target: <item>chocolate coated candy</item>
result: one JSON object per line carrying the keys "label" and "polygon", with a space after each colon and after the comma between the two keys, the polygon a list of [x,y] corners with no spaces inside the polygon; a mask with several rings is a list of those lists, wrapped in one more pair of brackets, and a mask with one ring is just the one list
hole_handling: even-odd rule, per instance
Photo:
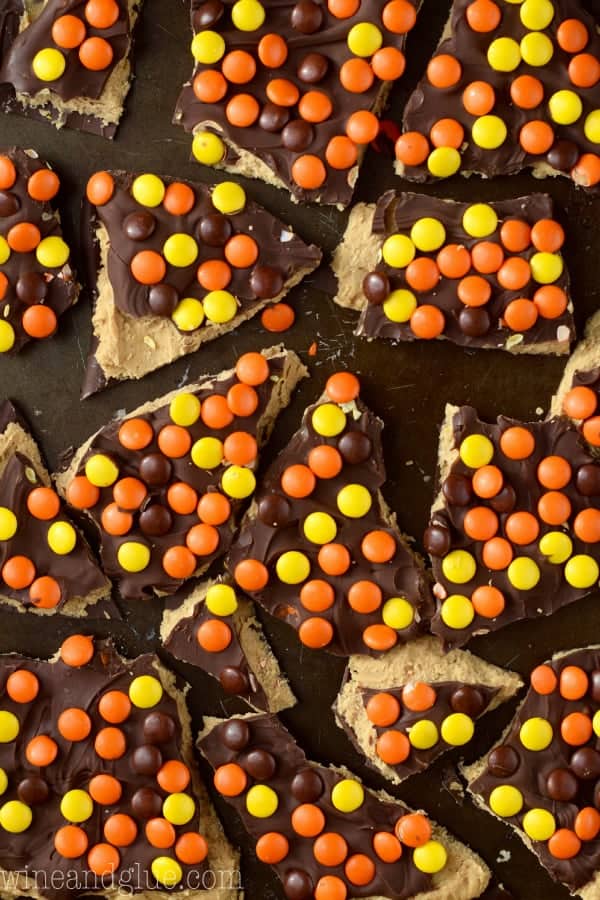
{"label": "chocolate coated candy", "polygon": [[162,536],[166,534],[171,530],[173,519],[171,512],[162,504],[154,503],[147,506],[141,513],[139,519],[139,525],[142,532],[147,535],[152,536]]}
{"label": "chocolate coated candy", "polygon": [[260,749],[255,749],[250,752],[241,763],[250,776],[259,781],[266,781],[274,775],[276,768],[276,761],[272,754],[267,751]]}
{"label": "chocolate coated candy", "polygon": [[259,503],[258,508],[258,517],[263,523],[272,527],[277,527],[285,524],[289,521],[291,509],[290,504],[285,497],[279,494],[272,493],[262,498]]}
{"label": "chocolate coated candy", "polygon": [[450,505],[465,507],[469,505],[472,499],[473,495],[471,480],[466,476],[458,474],[450,474],[445,480],[442,486],[442,491],[445,498]]}
{"label": "chocolate coated candy", "polygon": [[240,751],[246,747],[250,739],[250,729],[247,723],[239,719],[233,719],[221,728],[221,737],[223,744],[231,750]]}
{"label": "chocolate coated candy", "polygon": [[311,125],[303,119],[295,119],[288,123],[283,129],[281,133],[281,139],[283,146],[287,149],[295,152],[305,150],[312,144],[314,137],[314,131]]}
{"label": "chocolate coated candy", "polygon": [[21,301],[30,305],[40,303],[46,298],[48,290],[48,285],[42,274],[35,272],[25,272],[19,276],[15,289],[18,297]]}
{"label": "chocolate coated candy", "polygon": [[259,118],[259,124],[262,129],[270,133],[275,133],[280,132],[289,121],[290,117],[289,109],[269,102],[264,105]]}
{"label": "chocolate coated candy", "polygon": [[256,265],[250,276],[250,286],[256,297],[260,299],[271,299],[277,296],[283,290],[284,284],[284,279],[280,270],[270,266]]}
{"label": "chocolate coated candy", "polygon": [[321,53],[312,52],[306,55],[301,61],[297,70],[297,75],[300,80],[306,83],[315,84],[322,80],[326,75],[328,67],[328,59]]}
{"label": "chocolate coated candy", "polygon": [[240,668],[233,666],[227,666],[219,673],[219,681],[224,691],[229,694],[244,695],[248,693],[250,688],[249,682],[247,676]]}
{"label": "chocolate coated candy", "polygon": [[438,524],[433,524],[428,527],[424,534],[424,545],[426,552],[433,556],[440,557],[444,556],[449,552],[451,545],[451,538],[449,530],[443,526]]}
{"label": "chocolate coated candy", "polygon": [[161,796],[155,791],[148,787],[144,787],[137,790],[134,794],[131,800],[131,805],[134,815],[145,820],[161,816],[163,802]]}
{"label": "chocolate coated candy", "polygon": [[0,191],[0,217],[3,218],[11,216],[17,213],[20,207],[20,202],[18,196],[12,192]]}
{"label": "chocolate coated candy", "polygon": [[148,485],[157,486],[161,486],[167,483],[171,477],[172,467],[171,463],[162,453],[154,452],[144,456],[140,462],[139,469],[140,476]]}
{"label": "chocolate coated candy", "polygon": [[493,749],[489,755],[488,760],[488,767],[492,775],[499,778],[507,777],[515,773],[519,766],[519,757],[516,751],[511,747],[507,745],[503,745]]}
{"label": "chocolate coated candy", "polygon": [[135,748],[131,758],[131,765],[134,772],[143,775],[153,776],[158,772],[162,765],[163,759],[160,750],[155,746],[151,744],[145,744]]}
{"label": "chocolate coated candy", "polygon": [[553,800],[563,802],[569,802],[573,800],[577,794],[579,787],[578,781],[574,774],[568,769],[562,768],[558,768],[551,771],[546,780],[546,792],[548,797]]}
{"label": "chocolate coated candy", "polygon": [[291,792],[295,799],[300,803],[314,803],[322,796],[324,787],[322,780],[318,773],[312,769],[308,768],[299,771],[294,777],[291,784]]}
{"label": "chocolate coated candy", "polygon": [[372,442],[368,435],[363,432],[354,430],[347,432],[339,438],[337,447],[345,462],[352,465],[357,465],[362,463],[370,458],[372,451]]}
{"label": "chocolate coated candy", "polygon": [[219,247],[224,246],[232,235],[232,227],[228,219],[221,213],[216,212],[206,215],[201,221],[199,227],[199,235],[202,242],[212,247]]}
{"label": "chocolate coated candy", "polygon": [[389,280],[386,274],[382,272],[372,272],[367,274],[363,280],[362,286],[363,292],[369,303],[376,305],[382,304],[387,298],[390,292],[390,285]]}
{"label": "chocolate coated candy", "polygon": [[193,28],[195,32],[210,28],[219,21],[223,14],[224,10],[224,6],[221,0],[207,0],[193,13]]}
{"label": "chocolate coated candy", "polygon": [[313,886],[311,878],[306,872],[296,869],[291,869],[285,874],[283,883],[285,895],[288,900],[308,900],[313,897]]}
{"label": "chocolate coated candy", "polygon": [[162,744],[172,740],[176,732],[176,726],[172,717],[159,711],[148,713],[144,721],[143,728],[143,734],[146,741],[153,744]]}
{"label": "chocolate coated candy", "polygon": [[489,501],[490,506],[498,513],[502,514],[509,513],[513,510],[516,504],[516,494],[512,486],[506,483],[499,493]]}
{"label": "chocolate coated candy", "polygon": [[600,753],[591,747],[580,747],[572,755],[570,761],[570,767],[576,776],[583,780],[597,780],[600,776]]}
{"label": "chocolate coated candy", "polygon": [[600,466],[592,463],[588,463],[579,468],[576,478],[576,485],[579,493],[585,496],[600,496]]}
{"label": "chocolate coated candy", "polygon": [[303,34],[312,34],[319,30],[323,21],[323,11],[321,6],[311,0],[301,0],[295,6],[292,11],[291,19],[292,27]]}
{"label": "chocolate coated candy", "polygon": [[49,786],[43,778],[37,775],[32,775],[23,779],[18,785],[17,792],[19,799],[24,803],[30,806],[34,806],[42,804],[48,799],[49,793]]}
{"label": "chocolate coated candy", "polygon": [[548,164],[558,171],[565,172],[570,172],[578,162],[580,155],[579,149],[575,143],[567,140],[560,140],[555,143],[548,152],[546,157]]}
{"label": "chocolate coated candy", "polygon": [[138,211],[130,214],[126,216],[123,222],[123,229],[126,235],[130,240],[138,242],[144,241],[151,237],[155,230],[156,226],[156,218],[148,211]]}
{"label": "chocolate coated candy", "polygon": [[177,290],[173,287],[167,284],[159,284],[151,287],[148,294],[148,304],[152,313],[159,316],[170,317],[175,310],[179,302],[179,296]]}
{"label": "chocolate coated candy", "polygon": [[451,696],[450,701],[450,705],[454,712],[462,713],[473,719],[478,717],[483,711],[485,707],[485,701],[483,696],[479,690],[469,685],[465,685],[456,689]]}
{"label": "chocolate coated candy", "polygon": [[464,334],[470,337],[479,337],[485,334],[490,330],[491,322],[488,312],[484,308],[466,307],[460,311],[458,319],[459,327]]}

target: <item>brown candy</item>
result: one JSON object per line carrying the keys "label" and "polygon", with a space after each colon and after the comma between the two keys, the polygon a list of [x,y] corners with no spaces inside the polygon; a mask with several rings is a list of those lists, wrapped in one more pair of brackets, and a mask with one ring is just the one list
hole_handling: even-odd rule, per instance
{"label": "brown candy", "polygon": [[319,30],[323,21],[323,8],[312,0],[300,0],[294,7],[292,11],[291,20],[292,27],[303,34],[312,34]]}
{"label": "brown candy", "polygon": [[297,869],[290,869],[284,877],[283,885],[285,895],[288,900],[308,900],[313,897],[313,885],[310,876],[304,871]]}
{"label": "brown candy", "polygon": [[258,781],[266,781],[274,775],[276,768],[276,761],[273,755],[267,751],[260,749],[254,749],[245,758],[242,763],[244,768],[250,776]]}
{"label": "brown candy", "polygon": [[234,751],[239,751],[245,748],[249,742],[250,738],[250,729],[247,723],[240,719],[233,719],[224,725],[221,731],[221,739],[227,748]]}
{"label": "brown candy", "polygon": [[272,527],[277,527],[286,524],[289,520],[291,512],[291,506],[287,499],[281,495],[273,493],[262,498],[258,506],[258,517],[263,523]]}
{"label": "brown candy", "polygon": [[131,801],[131,805],[134,815],[144,820],[155,818],[161,815],[163,802],[161,796],[151,788],[144,787],[137,790],[133,795]]}
{"label": "brown candy", "polygon": [[323,783],[318,773],[312,769],[308,768],[299,771],[294,777],[291,784],[291,792],[295,799],[300,803],[315,803],[322,795],[324,788]]}
{"label": "brown candy", "polygon": [[40,776],[36,775],[32,775],[23,779],[18,785],[17,792],[19,799],[24,803],[30,806],[35,806],[45,803],[49,796],[49,787],[45,780]]}
{"label": "brown candy", "polygon": [[558,768],[551,771],[546,780],[546,792],[549,798],[556,801],[565,802],[570,802],[576,797],[579,787],[578,781],[574,774],[568,769]]}
{"label": "brown candy", "polygon": [[579,493],[585,496],[600,496],[600,465],[589,463],[580,467],[577,472],[576,479],[576,485]]}
{"label": "brown candy", "polygon": [[0,218],[6,218],[15,215],[18,211],[20,207],[20,202],[18,196],[11,192],[0,191]]}
{"label": "brown candy", "polygon": [[161,486],[166,484],[170,480],[172,469],[172,464],[162,453],[154,452],[144,456],[140,462],[139,467],[139,474],[143,481],[152,486]]}
{"label": "brown candy", "polygon": [[367,274],[363,280],[362,287],[364,293],[369,303],[376,305],[380,305],[388,298],[390,291],[390,283],[386,274],[382,272],[372,272]]}
{"label": "brown candy", "polygon": [[456,689],[453,693],[450,699],[450,704],[453,711],[458,713],[462,713],[473,719],[478,717],[483,711],[486,705],[485,700],[480,691],[476,688],[469,685],[465,685]]}
{"label": "brown candy", "polygon": [[162,765],[163,759],[160,750],[155,746],[151,744],[145,744],[138,747],[133,751],[131,759],[131,764],[133,771],[139,774],[151,776],[156,774]]}
{"label": "brown candy", "polygon": [[546,158],[549,165],[556,170],[563,172],[570,172],[578,162],[580,155],[579,149],[575,143],[567,140],[560,140],[555,142],[549,151]]}
{"label": "brown candy", "polygon": [[217,212],[206,215],[201,221],[199,227],[199,235],[202,242],[212,247],[221,247],[225,245],[231,236],[233,231],[232,227],[229,221],[223,214]]}
{"label": "brown candy", "polygon": [[484,308],[466,307],[460,311],[458,318],[459,327],[464,334],[470,337],[480,337],[486,334],[490,330],[491,324],[491,320],[488,312]]}
{"label": "brown candy", "polygon": [[296,119],[289,122],[283,129],[281,133],[281,140],[284,147],[289,150],[296,152],[307,149],[312,143],[314,138],[314,131],[311,125],[303,119]]}
{"label": "brown candy", "polygon": [[264,105],[259,118],[259,124],[262,129],[270,133],[279,133],[289,121],[290,117],[289,110],[285,107],[280,106],[269,102]]}
{"label": "brown candy", "polygon": [[152,313],[159,316],[170,317],[176,308],[179,302],[179,295],[175,288],[167,284],[159,284],[151,287],[148,293],[148,304]]}
{"label": "brown candy", "polygon": [[143,734],[146,741],[152,744],[161,744],[166,743],[174,738],[176,731],[176,726],[172,717],[159,711],[155,711],[148,714],[144,720],[143,729]]}
{"label": "brown candy", "polygon": [[451,544],[451,538],[449,529],[439,524],[433,524],[428,527],[424,534],[424,545],[426,552],[433,556],[440,557],[444,556],[449,552]]}
{"label": "brown candy", "polygon": [[507,745],[503,745],[493,749],[488,757],[488,767],[491,774],[499,778],[507,777],[513,774],[518,769],[520,761],[518,754],[513,748]]}
{"label": "brown candy", "polygon": [[465,507],[469,505],[473,496],[471,481],[467,476],[453,473],[446,478],[442,486],[442,491],[445,498],[450,505]]}
{"label": "brown candy", "polygon": [[48,285],[42,274],[35,272],[25,272],[19,276],[15,288],[18,298],[23,302],[29,304],[35,304],[40,303],[46,298],[48,291]]}
{"label": "brown candy", "polygon": [[154,503],[146,507],[141,513],[139,519],[139,524],[141,531],[145,534],[152,536],[161,536],[167,534],[171,529],[173,522],[173,517],[170,511],[163,504]]}
{"label": "brown candy", "polygon": [[219,0],[207,0],[203,3],[194,11],[193,18],[193,27],[195,32],[210,28],[220,20],[224,12],[224,4]]}
{"label": "brown candy", "polygon": [[219,673],[219,681],[224,691],[229,694],[245,695],[249,692],[250,686],[248,678],[244,672],[239,667],[231,666],[227,666]]}
{"label": "brown candy", "polygon": [[306,55],[301,61],[297,69],[297,75],[300,80],[306,83],[315,84],[319,82],[325,77],[328,67],[328,61],[326,57],[320,53],[313,52]]}
{"label": "brown candy", "polygon": [[339,438],[337,446],[345,462],[352,465],[357,465],[362,463],[369,459],[372,453],[372,442],[368,435],[360,431],[348,431]]}
{"label": "brown candy", "polygon": [[600,752],[590,747],[579,747],[572,755],[570,761],[570,767],[575,775],[582,780],[597,780],[600,776]]}
{"label": "brown candy", "polygon": [[139,211],[127,215],[123,221],[123,231],[130,240],[138,242],[144,241],[151,237],[155,230],[156,226],[156,218],[148,211]]}
{"label": "brown candy", "polygon": [[275,297],[283,290],[284,284],[284,277],[280,270],[270,266],[258,265],[252,270],[250,277],[250,286],[256,297],[260,299],[270,299]]}

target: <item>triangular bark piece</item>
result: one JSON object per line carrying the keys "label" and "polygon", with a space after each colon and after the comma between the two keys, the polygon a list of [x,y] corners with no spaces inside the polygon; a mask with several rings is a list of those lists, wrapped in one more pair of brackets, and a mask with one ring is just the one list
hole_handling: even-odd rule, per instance
{"label": "triangular bark piece", "polygon": [[[375,660],[363,656],[350,658],[343,685],[334,705],[337,720],[355,746],[366,758],[367,764],[377,769],[393,783],[399,783],[409,776],[427,769],[432,762],[450,749],[466,746],[478,731],[478,718],[512,697],[523,684],[517,675],[493,665],[466,651],[456,650],[444,653],[441,642],[434,638],[425,638],[394,650],[384,658]],[[416,725],[417,730],[411,739],[411,731]]]}
{"label": "triangular bark piece", "polygon": [[[240,696],[256,709],[277,712],[294,705],[296,700],[287,681],[256,617],[253,604],[238,591],[234,591],[228,581],[211,581],[193,586],[191,590],[186,585],[167,602],[161,625],[161,639],[166,650],[179,660],[198,667],[217,679],[226,694]],[[216,627],[224,631],[227,644],[223,649],[215,649],[210,639]]]}
{"label": "triangular bark piece", "polygon": [[359,204],[352,209],[345,235],[334,256],[333,268],[338,280],[337,304],[361,311],[356,333],[368,339],[381,338],[396,341],[447,339],[466,348],[504,349],[512,353],[566,354],[575,335],[569,275],[560,252],[565,233],[556,220],[552,199],[543,193],[486,204],[458,202],[419,194],[388,191],[374,204]]}
{"label": "triangular bark piece", "polygon": [[50,337],[56,330],[58,318],[77,301],[80,289],[70,265],[70,251],[63,238],[59,213],[54,204],[54,198],[60,187],[59,178],[35,151],[12,147],[0,152],[0,353],[16,353],[32,340]]}
{"label": "triangular bark piece", "polygon": [[[260,715],[224,720],[205,718],[205,730],[200,734],[198,746],[215,771],[215,786],[241,819],[260,860],[270,863],[283,884],[286,897],[308,897],[336,889],[337,896],[356,897],[359,892],[375,900],[390,898],[397,900],[441,900],[448,897],[457,900],[479,897],[491,878],[488,868],[476,854],[422,814],[415,816],[406,805],[382,791],[377,793],[364,787],[350,771],[311,762],[276,716]],[[417,823],[422,829],[417,850],[409,835]],[[383,862],[376,849],[386,856],[383,847],[390,851],[387,862]],[[400,846],[404,835],[409,845]]]}
{"label": "triangular bark piece", "polygon": [[84,242],[87,248],[88,280],[95,285],[92,344],[83,389],[84,398],[117,380],[138,378],[182,356],[196,351],[203,343],[227,333],[271,303],[276,303],[321,262],[321,252],[315,245],[307,245],[285,224],[247,197],[241,187],[228,181],[212,186],[146,174],[139,177],[124,172],[96,173],[89,181],[83,216]]}
{"label": "triangular bark piece", "polygon": [[432,606],[428,580],[422,563],[398,529],[395,517],[380,494],[386,478],[381,440],[382,422],[360,401],[358,379],[349,373],[338,373],[329,379],[324,395],[304,412],[302,425],[266,473],[226,562],[237,584],[271,613],[297,628],[301,641],[307,646],[341,655],[356,653],[379,654],[397,644],[409,641],[422,631]]}
{"label": "triangular bark piece", "polygon": [[[0,657],[3,738],[0,748],[3,788],[0,817],[12,836],[0,849],[0,868],[6,897],[57,894],[71,899],[86,894],[143,892],[145,896],[161,898],[192,892],[208,900],[237,900],[241,899],[239,855],[227,841],[195,763],[189,715],[185,700],[186,687],[150,653],[129,661],[120,657],[109,642],[94,644],[91,637],[73,634],[50,662],[14,654]],[[158,827],[164,838],[157,843]]]}
{"label": "triangular bark piece", "polygon": [[85,7],[77,0],[23,0],[24,11],[20,19],[18,33],[6,48],[4,58],[0,58],[0,88],[8,91],[8,106],[38,120],[52,123],[57,128],[67,127],[111,138],[115,136],[132,78],[132,34],[143,0],[117,0],[108,7],[100,9]]}
{"label": "triangular bark piece", "polygon": [[74,616],[89,616],[97,603],[109,595],[110,585],[93,558],[86,541],[69,520],[63,505],[51,487],[51,482],[38,448],[23,419],[8,401],[0,405],[0,526],[2,533],[0,544],[0,602],[18,610],[44,614],[58,613]]}
{"label": "triangular bark piece", "polygon": [[84,509],[99,529],[104,572],[117,582],[123,598],[136,598],[153,593],[173,594],[184,581],[205,571],[212,561],[228,551],[238,516],[247,498],[254,492],[258,452],[270,434],[280,410],[288,404],[292,389],[306,373],[297,355],[278,346],[257,354],[244,354],[235,367],[150,402],[104,426],[77,451],[68,469],[56,478],[60,491],[72,503]]}
{"label": "triangular bark piece", "polygon": [[424,76],[407,102],[403,118],[403,135],[396,144],[397,173],[419,182],[448,177],[459,171],[464,175],[475,173],[487,177],[513,174],[530,167],[538,178],[564,174],[583,187],[596,186],[600,181],[598,110],[600,106],[600,39],[595,18],[576,0],[555,0],[547,4],[455,1],[441,40]]}
{"label": "triangular bark piece", "polygon": [[590,593],[598,585],[600,556],[598,545],[600,513],[597,490],[600,479],[600,465],[585,447],[576,427],[564,417],[524,424],[500,415],[494,425],[480,421],[474,408],[448,406],[440,437],[438,464],[439,492],[434,502],[424,544],[431,555],[438,607],[431,629],[450,645],[463,645],[471,636],[496,630],[511,622],[550,614]]}

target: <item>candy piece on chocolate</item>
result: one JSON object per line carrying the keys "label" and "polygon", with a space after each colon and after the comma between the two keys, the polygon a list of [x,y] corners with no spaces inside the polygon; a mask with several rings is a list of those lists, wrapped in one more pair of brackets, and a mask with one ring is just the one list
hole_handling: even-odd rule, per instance
{"label": "candy piece on chocolate", "polygon": [[53,489],[39,450],[25,422],[10,402],[0,403],[0,602],[17,610],[45,614],[59,613],[79,617],[92,615],[97,604],[108,597],[110,585],[93,558],[86,541],[68,517],[58,495]]}
{"label": "candy piece on chocolate", "polygon": [[[600,446],[600,418],[598,411],[600,396],[600,315],[594,314],[587,324],[584,339],[577,345],[566,366],[556,394],[551,401],[550,415],[567,415],[576,425],[595,456]],[[582,493],[587,496],[600,496],[600,467],[597,463],[578,472],[578,485]]]}
{"label": "candy piece on chocolate", "polygon": [[[275,715],[252,715],[228,720],[204,718],[205,730],[199,735],[198,746],[214,770],[214,788],[238,814],[261,862],[272,866],[282,882],[285,898],[304,900],[314,897],[346,897],[367,896],[376,900],[434,900],[441,897],[457,900],[479,897],[489,881],[491,874],[481,859],[423,813],[416,813],[383,791],[377,793],[364,787],[349,770],[324,766],[310,761]],[[254,765],[259,753],[261,759],[271,758],[269,768],[259,772]]]}
{"label": "candy piece on chocolate", "polygon": [[0,89],[9,109],[52,124],[58,129],[65,127],[113,138],[117,130],[132,77],[132,34],[143,0],[105,0],[88,4],[75,0],[46,0],[41,5],[35,0],[23,0],[24,12],[20,19],[18,32],[0,59]]}
{"label": "candy piece on chocolate", "polygon": [[[146,896],[167,897],[191,891],[208,900],[240,900],[239,856],[226,839],[194,761],[190,721],[185,700],[185,687],[150,653],[129,661],[120,657],[109,642],[94,643],[93,638],[81,634],[68,637],[52,660],[46,661],[13,654],[0,656],[0,827],[11,836],[0,848],[0,869],[5,877],[4,896],[32,895],[51,896],[59,889],[66,899],[96,893],[122,897],[142,890]],[[169,725],[148,738],[148,723],[158,720]]]}
{"label": "candy piece on chocolate", "polygon": [[285,224],[248,198],[241,185],[224,181],[213,186],[176,180],[145,173],[137,176],[122,172],[97,172],[89,179],[83,213],[87,247],[89,281],[95,285],[92,344],[83,388],[85,398],[110,383],[129,378],[136,379],[184,355],[192,353],[204,343],[232,330],[270,304],[276,303],[321,262],[321,250],[305,243]]}
{"label": "candy piece on chocolate", "polygon": [[386,478],[381,441],[382,422],[368,410],[359,397],[359,380],[348,371],[332,375],[321,398],[305,411],[301,427],[267,471],[225,563],[238,586],[272,614],[294,626],[303,645],[345,656],[355,653],[379,655],[399,643],[408,642],[421,632],[433,607],[428,580],[421,560],[411,549],[408,539],[399,532],[396,520],[379,492]]}
{"label": "candy piece on chocolate", "polygon": [[57,475],[57,488],[72,506],[86,512],[100,532],[101,556],[105,573],[117,582],[122,596],[128,599],[156,593],[171,594],[194,575],[199,575],[229,548],[239,513],[255,489],[259,450],[268,438],[280,411],[288,404],[291,392],[306,372],[297,355],[279,346],[257,353],[247,353],[238,358],[236,367],[167,394],[107,424],[80,447],[66,471]]}
{"label": "candy piece on chocolate", "polygon": [[600,181],[600,85],[600,39],[595,18],[576,0],[547,0],[525,4],[508,0],[454,0],[447,26],[424,75],[406,104],[403,119],[403,133],[396,142],[396,173],[419,182],[475,173],[486,177],[513,174],[529,167],[537,177],[564,175],[583,187],[595,187]]}
{"label": "candy piece on chocolate", "polygon": [[334,256],[333,269],[338,279],[337,304],[360,311],[357,334],[369,339],[381,338],[399,341],[446,339],[468,348],[500,348],[512,353],[567,354],[575,333],[569,275],[560,252],[565,234],[556,217],[551,197],[541,194],[489,203],[462,203],[419,194],[388,191],[374,204],[359,204],[352,209],[345,235]]}
{"label": "candy piece on chocolate", "polygon": [[[471,636],[496,630],[511,622],[549,614],[589,594],[599,583],[600,503],[592,488],[597,462],[582,442],[577,427],[565,417],[551,418],[538,422],[522,423],[499,415],[495,424],[481,422],[473,408],[448,406],[440,435],[438,462],[438,493],[434,501],[424,544],[432,559],[437,607],[431,630],[451,646],[463,645]],[[469,481],[473,493],[465,504],[464,492],[456,493],[457,477]]]}
{"label": "candy piece on chocolate", "polygon": [[261,180],[289,191],[294,201],[311,201],[345,207],[350,203],[366,146],[376,139],[379,131],[378,117],[384,109],[392,83],[402,77],[405,67],[404,51],[407,35],[415,24],[420,0],[364,0],[347,4],[333,0],[318,3],[310,0],[281,4],[228,0],[216,4],[209,0],[192,0],[192,26],[194,33],[191,49],[195,64],[192,78],[183,86],[173,120],[193,135],[192,156],[200,163]]}
{"label": "candy piece on chocolate", "polygon": [[54,334],[58,325],[58,318],[77,302],[80,288],[70,264],[70,248],[63,239],[59,212],[53,204],[60,187],[60,180],[54,171],[40,159],[35,151],[12,147],[0,152],[0,354],[16,353],[31,341],[47,338]]}
{"label": "candy piece on chocolate", "polygon": [[559,653],[531,671],[530,688],[498,745],[486,756],[463,770],[468,780],[468,788],[476,803],[510,826],[524,842],[555,881],[564,884],[573,895],[592,900],[597,895],[600,852],[597,839],[600,832],[599,794],[597,782],[600,756],[597,749],[600,726],[600,696],[597,689],[600,666],[600,649],[595,646]]}
{"label": "candy piece on chocolate", "polygon": [[440,641],[429,636],[393,650],[382,659],[375,660],[359,655],[350,658],[342,687],[334,705],[337,722],[369,764],[395,784],[415,773],[423,771],[437,758],[450,749],[467,745],[478,731],[478,718],[512,697],[523,684],[517,675],[490,664],[466,651],[453,650],[445,654]]}
{"label": "candy piece on chocolate", "polygon": [[169,600],[162,619],[161,636],[164,647],[176,658],[202,669],[218,680],[225,694],[240,696],[254,708],[275,713],[294,705],[296,701],[287,681],[255,615],[253,604],[227,580],[205,582],[189,587],[185,586]]}

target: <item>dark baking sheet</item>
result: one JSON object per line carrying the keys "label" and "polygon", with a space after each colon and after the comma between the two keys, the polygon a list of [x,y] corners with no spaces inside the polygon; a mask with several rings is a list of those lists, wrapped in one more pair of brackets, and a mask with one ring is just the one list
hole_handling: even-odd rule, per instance
{"label": "dark baking sheet", "polygon": [[[264,463],[282,446],[298,424],[303,408],[319,394],[328,375],[338,367],[350,367],[362,376],[364,398],[385,421],[384,442],[389,481],[383,490],[403,529],[419,539],[428,519],[436,454],[437,431],[446,401],[475,404],[483,418],[502,413],[528,419],[545,413],[564,366],[564,359],[516,357],[493,351],[470,353],[448,343],[370,344],[353,337],[355,315],[338,309],[317,286],[323,282],[315,275],[291,295],[298,317],[294,328],[282,337],[308,363],[312,377],[300,386],[263,459]],[[0,116],[0,145],[33,146],[60,170],[66,237],[75,244],[81,194],[89,173],[103,167],[131,168],[210,181],[213,173],[189,161],[190,138],[169,123],[180,85],[191,69],[186,1],[180,0],[146,0],[137,35],[136,78],[115,143],[11,116]],[[76,446],[109,417],[197,377],[232,364],[239,353],[277,342],[256,320],[138,383],[124,383],[80,404],[79,395],[91,329],[89,297],[85,288],[78,308],[63,318],[59,335],[16,356],[0,358],[0,395],[14,398],[27,415],[53,469],[68,445]],[[519,900],[558,900],[570,895],[552,883],[514,835],[494,819],[451,794],[452,754],[392,792],[425,809],[478,851]],[[527,175],[487,182],[455,178],[425,191],[461,199],[499,199],[547,189],[562,209],[567,238],[565,253],[571,269],[578,330],[600,304],[600,203],[563,179],[540,182]],[[292,630],[270,620],[265,625],[301,702],[297,709],[282,717],[312,758],[350,766],[372,787],[384,787],[384,781],[364,766],[328,712],[344,668],[341,660],[301,649]],[[527,673],[532,666],[558,650],[600,641],[599,593],[546,620],[516,624],[490,637],[473,640],[470,648],[493,662]],[[291,205],[286,194],[256,182],[245,182],[250,195],[293,224],[302,235],[331,251],[341,237],[347,216],[332,209]],[[12,650],[49,656],[63,637],[82,628],[76,621],[35,617],[0,611],[0,653]],[[408,39],[408,71],[393,95],[392,113],[398,119],[408,90],[414,86],[434,48],[449,10],[447,0],[426,0],[417,26]],[[128,607],[125,622],[92,623],[85,629],[115,635],[119,648],[132,655],[157,644],[160,602],[146,601]],[[245,846],[244,873],[248,900],[273,900],[283,896],[275,879],[256,861],[235,818],[219,804],[231,839]],[[189,667],[176,666],[192,683],[190,699],[196,729],[203,713],[227,714],[243,708],[241,703],[223,699],[213,680]],[[387,188],[403,186],[393,174],[391,160],[369,151],[355,198],[373,201]],[[467,756],[472,760],[498,738],[513,709],[504,707],[487,718]],[[600,0],[584,4],[600,19]],[[316,357],[306,355],[313,340],[318,342]]]}

